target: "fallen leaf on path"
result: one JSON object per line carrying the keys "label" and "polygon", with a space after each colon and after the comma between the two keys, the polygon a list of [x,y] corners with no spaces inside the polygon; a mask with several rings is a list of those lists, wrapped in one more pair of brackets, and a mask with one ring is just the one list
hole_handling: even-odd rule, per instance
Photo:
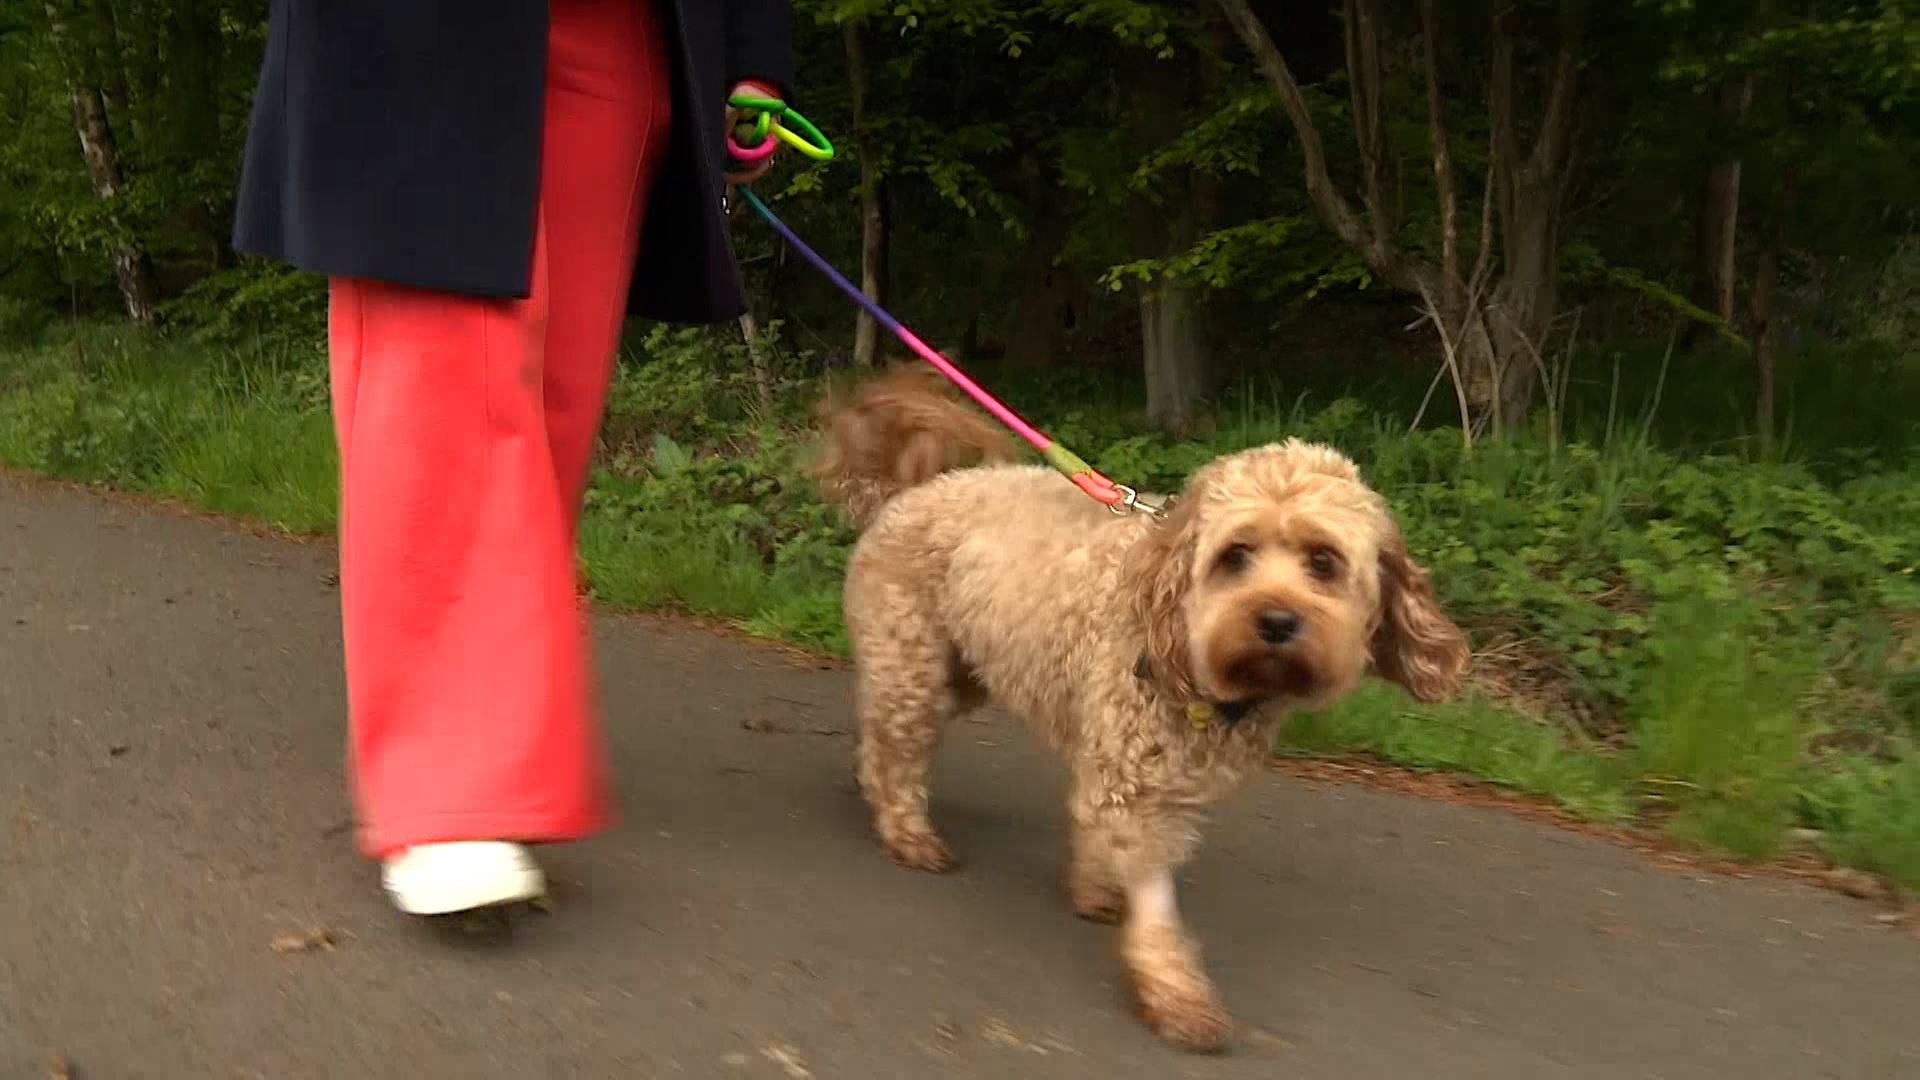
{"label": "fallen leaf on path", "polygon": [[770,718],[753,717],[742,721],[741,728],[751,732],[769,734],[796,734],[826,736],[838,736],[845,735],[846,731],[840,728],[808,726]]}
{"label": "fallen leaf on path", "polygon": [[957,1042],[960,1034],[959,1027],[943,1015],[936,1015],[934,1023],[935,1036],[944,1044],[949,1045]]}
{"label": "fallen leaf on path", "polygon": [[770,1061],[782,1068],[789,1080],[811,1080],[813,1075],[796,1049],[784,1043],[776,1043],[763,1048],[762,1055]]}
{"label": "fallen leaf on path", "polygon": [[1000,1019],[989,1019],[982,1029],[981,1037],[987,1041],[1009,1048],[1021,1050],[1042,1056],[1048,1055],[1051,1051],[1046,1047],[1022,1038]]}
{"label": "fallen leaf on path", "polygon": [[48,1060],[48,1080],[76,1080],[77,1075],[71,1063],[64,1055],[54,1054]]}
{"label": "fallen leaf on path", "polygon": [[337,942],[331,932],[325,928],[315,927],[306,930],[282,934],[274,938],[269,947],[277,954],[292,954],[319,951],[331,951]]}
{"label": "fallen leaf on path", "polygon": [[1266,1046],[1276,1050],[1284,1050],[1291,1049],[1293,1044],[1288,1040],[1268,1030],[1252,1025],[1247,1025],[1242,1028],[1244,1038],[1253,1043]]}

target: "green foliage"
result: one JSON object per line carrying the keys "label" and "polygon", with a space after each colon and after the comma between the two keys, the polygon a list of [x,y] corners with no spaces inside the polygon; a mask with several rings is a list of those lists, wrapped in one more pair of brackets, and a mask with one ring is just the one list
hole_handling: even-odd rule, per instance
{"label": "green foliage", "polygon": [[[129,237],[154,260],[163,282],[188,282],[224,263],[236,169],[264,37],[267,5],[263,0],[201,0],[192,4],[110,4],[102,0],[62,0],[52,3],[0,2],[0,273],[6,292],[68,307],[78,299],[88,308],[113,305],[113,280],[107,252]],[[79,149],[69,105],[70,87],[101,95],[122,184],[111,204],[95,198]]]}
{"label": "green foliage", "polygon": [[1430,708],[1412,709],[1401,694],[1370,685],[1325,712],[1303,714],[1288,721],[1276,741],[1283,754],[1336,755],[1365,752],[1405,766],[1466,772],[1496,784],[1543,795],[1570,811],[1593,820],[1613,822],[1627,821],[1633,810],[1617,761],[1580,751],[1552,729],[1480,698]]}
{"label": "green foliage", "polygon": [[1920,888],[1920,752],[1909,746],[1904,756],[1890,761],[1851,757],[1809,774],[1801,787],[1801,816],[1820,833],[1823,849],[1839,863],[1881,873],[1912,888]]}
{"label": "green foliage", "polygon": [[[839,583],[851,537],[832,511],[818,500],[803,476],[803,446],[779,434],[813,403],[792,391],[768,404],[760,401],[750,353],[737,334],[655,327],[638,340],[632,361],[622,366],[610,392],[613,416],[606,432],[614,456],[589,489],[582,543],[590,584],[602,600],[642,607],[672,606],[731,619],[754,632],[837,652],[846,648],[839,616]],[[799,360],[782,360],[777,324],[764,329],[760,343],[769,364],[788,369]],[[809,392],[812,384],[783,382]]]}
{"label": "green foliage", "polygon": [[[1160,0],[797,0],[800,102],[847,150],[831,163],[789,161],[761,186],[800,230],[845,267],[859,259],[856,184],[863,163],[886,185],[892,300],[933,337],[963,334],[991,353],[1032,332],[1016,299],[1049,282],[1048,306],[1075,329],[1059,346],[1110,366],[1138,363],[1138,305],[1126,285],[1158,281],[1199,286],[1219,377],[1271,376],[1319,323],[1356,323],[1354,339],[1404,341],[1405,300],[1383,310],[1372,272],[1326,228],[1299,186],[1299,151],[1272,94],[1211,7]],[[1715,154],[1733,151],[1747,159],[1740,273],[1745,275],[1789,165],[1800,195],[1786,209],[1786,332],[1901,341],[1899,292],[1887,290],[1917,224],[1920,148],[1914,140],[1915,22],[1910,5],[1892,0],[1827,0],[1791,9],[1734,0],[1644,0],[1594,11],[1582,111],[1582,169],[1572,180],[1563,289],[1589,338],[1634,337],[1680,318],[1708,324],[1730,344],[1746,332],[1742,317],[1724,325],[1689,300],[1685,199]],[[130,234],[153,259],[173,323],[227,342],[272,328],[303,336],[319,321],[320,292],[295,276],[238,268],[225,248],[239,148],[265,32],[265,0],[125,4],[60,0],[61,42],[42,3],[0,3],[0,300],[0,336],[32,333],[28,311],[93,314],[117,307],[108,249]],[[1389,5],[1383,31],[1389,233],[1401,248],[1432,260],[1440,244],[1422,66],[1411,11]],[[1488,146],[1484,91],[1489,28],[1478,8],[1441,18],[1438,77],[1459,185],[1462,237],[1472,248]],[[1338,15],[1266,5],[1260,9],[1301,80],[1337,185],[1350,190],[1359,173]],[[832,294],[800,276],[753,224],[739,238],[763,312],[825,352],[842,348],[850,321]],[[111,205],[93,196],[75,141],[66,94],[74,82],[102,92],[125,180]],[[1729,125],[1710,107],[1718,86],[1751,73],[1760,86],[1748,125]],[[867,57],[866,116],[855,131],[845,70],[847,26],[861,27]],[[1552,19],[1515,20],[1523,61],[1551,45]],[[1192,207],[1196,229],[1176,239],[1154,239],[1157,220]]]}
{"label": "green foliage", "polygon": [[583,550],[593,588],[602,599],[639,606],[673,606],[732,619],[755,631],[840,653],[846,648],[838,611],[838,584],[850,540],[838,520],[802,486],[792,447],[769,439],[756,445],[735,443],[729,454],[696,456],[663,434],[644,459],[625,459],[620,474],[603,474],[590,489]]}
{"label": "green foliage", "polygon": [[235,269],[212,274],[194,283],[161,310],[165,321],[184,330],[207,345],[232,346],[263,337],[279,343],[309,343],[324,339],[326,326],[326,284],[322,277],[277,265],[249,263]]}
{"label": "green foliage", "polygon": [[212,353],[188,341],[158,341],[122,328],[81,328],[50,334],[40,347],[0,353],[0,464],[174,498],[208,510],[234,514],[297,532],[327,531],[335,522],[335,451],[325,396],[324,362],[316,348],[283,347]]}
{"label": "green foliage", "polygon": [[1747,344],[1730,324],[1702,308],[1671,287],[1637,270],[1611,265],[1593,245],[1584,243],[1569,244],[1563,255],[1561,270],[1569,283],[1578,287],[1612,287],[1626,295],[1646,302],[1655,309],[1671,314],[1677,318],[1710,328],[1726,342],[1744,350]]}
{"label": "green foliage", "polygon": [[[1773,854],[1791,817],[1796,775],[1801,760],[1799,699],[1808,674],[1778,655],[1775,644],[1754,632],[1760,621],[1723,576],[1703,576],[1687,594],[1655,606],[1643,647],[1647,661],[1633,691],[1634,739],[1639,756],[1642,788],[1669,814],[1667,827],[1680,836],[1756,858]],[[1810,650],[1793,657],[1804,667],[1811,662]]]}
{"label": "green foliage", "polygon": [[1162,278],[1196,282],[1214,290],[1247,279],[1246,265],[1265,254],[1265,250],[1283,246],[1306,222],[1298,217],[1277,217],[1247,223],[1211,232],[1184,251],[1167,258],[1146,258],[1120,264],[1108,269],[1099,281],[1114,292],[1133,282],[1147,282]]}
{"label": "green foliage", "polygon": [[52,321],[50,312],[38,303],[6,295],[0,295],[0,348],[18,348],[27,346],[34,342],[44,328]]}

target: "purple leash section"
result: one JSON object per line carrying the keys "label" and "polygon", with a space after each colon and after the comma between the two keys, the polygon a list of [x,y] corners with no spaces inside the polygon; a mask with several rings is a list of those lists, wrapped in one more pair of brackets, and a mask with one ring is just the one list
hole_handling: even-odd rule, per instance
{"label": "purple leash section", "polygon": [[739,194],[759,217],[865,312],[921,358],[943,374],[983,408],[1042,454],[1043,458],[1089,496],[1119,513],[1132,509],[1158,515],[1160,508],[1141,500],[1135,490],[1107,479],[1072,451],[1050,439],[983,388],[871,298],[804,241],[749,188],[739,188]]}

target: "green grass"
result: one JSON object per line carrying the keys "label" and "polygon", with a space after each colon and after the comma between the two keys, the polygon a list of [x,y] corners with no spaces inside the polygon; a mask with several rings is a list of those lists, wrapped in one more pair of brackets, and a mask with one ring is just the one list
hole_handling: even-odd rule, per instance
{"label": "green grass", "polygon": [[1677,835],[1749,857],[1773,855],[1791,819],[1803,735],[1798,705],[1808,675],[1785,666],[1802,656],[1781,657],[1752,647],[1754,617],[1737,595],[1698,594],[1657,609],[1646,647],[1652,658],[1631,701],[1640,784],[1648,799],[1668,815],[1668,827]]}
{"label": "green grass", "polygon": [[1905,758],[1891,762],[1857,759],[1810,773],[1800,788],[1803,818],[1821,833],[1821,845],[1834,862],[1875,872],[1912,887],[1920,887],[1920,756],[1910,751]]}
{"label": "green grass", "polygon": [[[845,655],[848,645],[839,617],[839,580],[788,566],[769,567],[759,553],[735,535],[686,527],[684,520],[654,517],[645,527],[634,528],[623,514],[608,511],[599,498],[581,525],[581,561],[594,598],[611,605],[637,609],[675,608],[728,620],[759,636],[794,643],[835,655]],[[604,496],[605,479],[595,496]]]}
{"label": "green grass", "polygon": [[[1279,737],[1283,753],[1324,755],[1363,752],[1416,768],[1459,771],[1546,798],[1589,820],[1657,825],[1685,842],[1758,859],[1776,851],[1788,826],[1813,827],[1831,858],[1920,888],[1920,752],[1920,462],[1911,457],[1913,401],[1875,405],[1867,447],[1848,444],[1845,417],[1797,416],[1800,449],[1761,460],[1711,423],[1717,390],[1693,373],[1668,390],[1673,417],[1617,415],[1589,441],[1550,446],[1535,438],[1463,452],[1457,431],[1408,432],[1390,413],[1303,382],[1244,387],[1220,399],[1206,431],[1174,442],[1139,429],[1125,384],[1075,371],[994,381],[1061,439],[1116,477],[1164,491],[1217,452],[1293,434],[1328,440],[1354,455],[1395,505],[1411,544],[1432,569],[1443,600],[1481,647],[1488,688],[1453,704],[1421,708],[1385,686],[1371,687],[1328,712],[1296,718]],[[774,400],[758,398],[737,344],[701,331],[656,331],[637,343],[612,392],[607,456],[591,487],[582,534],[582,568],[597,598],[629,608],[681,608],[833,654],[847,650],[838,599],[850,536],[802,477],[800,429],[818,386],[789,356]],[[326,533],[335,522],[334,459],[321,355],[310,339],[160,338],[83,325],[0,350],[0,464],[167,497],[296,532]],[[1909,394],[1911,366],[1893,365],[1883,396]],[[1826,391],[1840,411],[1860,393]],[[1859,362],[1872,372],[1894,363],[1878,355]]]}
{"label": "green grass", "polygon": [[1363,752],[1413,768],[1460,771],[1494,783],[1543,796],[1579,816],[1596,821],[1623,823],[1633,815],[1625,764],[1614,756],[1577,749],[1552,727],[1528,719],[1479,696],[1437,706],[1415,707],[1393,689],[1370,684],[1327,711],[1297,716],[1279,733],[1278,745],[1283,753],[1311,756]]}
{"label": "green grass", "polygon": [[206,510],[239,516],[294,532],[323,532],[332,529],[336,513],[335,457],[317,350],[285,347],[250,351],[211,350],[188,341],[161,341],[108,329],[84,328],[36,346],[8,351],[0,369],[0,462],[60,478],[101,483],[178,500]]}

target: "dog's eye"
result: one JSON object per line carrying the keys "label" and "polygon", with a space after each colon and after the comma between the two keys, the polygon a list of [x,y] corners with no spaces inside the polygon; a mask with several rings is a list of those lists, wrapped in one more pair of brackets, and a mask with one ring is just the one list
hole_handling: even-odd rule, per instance
{"label": "dog's eye", "polygon": [[1328,548],[1315,548],[1308,555],[1308,566],[1311,573],[1320,580],[1331,580],[1339,573],[1340,563],[1338,555]]}
{"label": "dog's eye", "polygon": [[1216,560],[1216,566],[1221,572],[1234,574],[1245,570],[1252,561],[1252,549],[1246,544],[1235,544],[1226,548]]}

